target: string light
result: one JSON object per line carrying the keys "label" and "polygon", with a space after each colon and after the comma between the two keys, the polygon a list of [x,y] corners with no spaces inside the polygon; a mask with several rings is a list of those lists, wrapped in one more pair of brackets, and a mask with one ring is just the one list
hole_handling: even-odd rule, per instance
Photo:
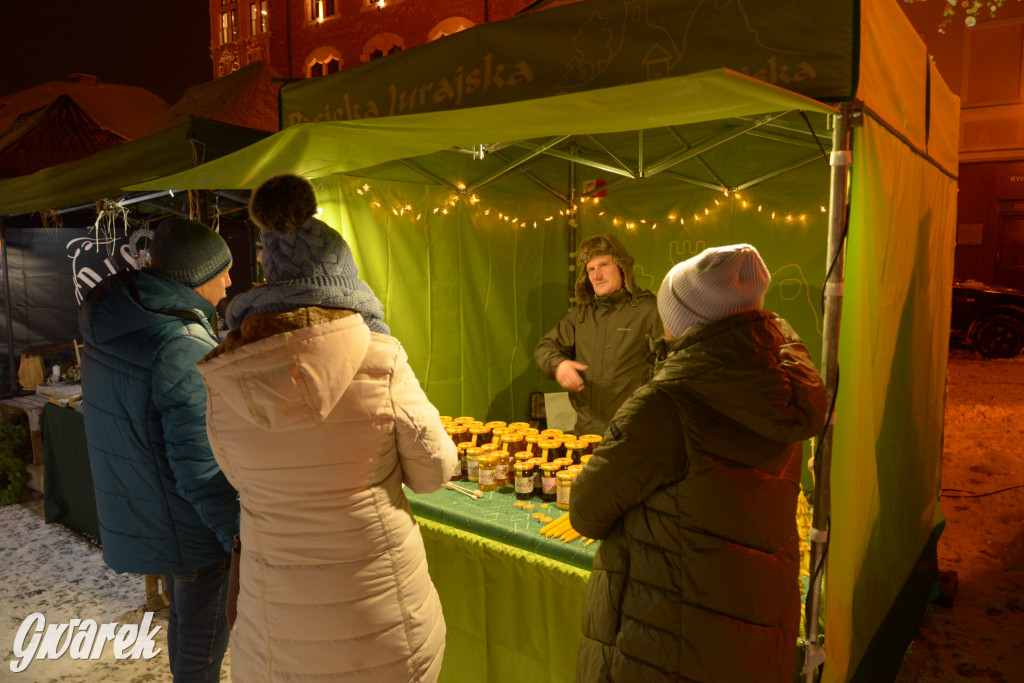
{"label": "string light", "polygon": [[[464,196],[468,199],[468,205],[477,208],[483,216],[491,216],[493,210],[477,193],[465,194],[466,183],[460,182],[455,185],[459,191],[451,191],[442,204],[431,209],[432,214],[448,215]],[[657,217],[639,217],[607,216],[607,210],[594,211],[595,217],[610,219],[611,225],[635,232],[641,226],[648,226],[654,231],[658,225]],[[421,220],[423,212],[415,212],[411,203],[384,205],[381,200],[367,197],[370,206],[390,211],[393,216],[402,217],[408,215],[410,220]],[[757,213],[769,213],[772,220],[784,220],[789,223],[798,220],[802,223],[807,224],[807,213],[796,214],[783,208],[757,204]],[[524,230],[530,222],[535,230],[539,222],[552,223],[555,218],[555,213],[533,219],[511,216],[497,211],[498,219]],[[583,196],[578,203],[572,203],[558,210],[558,217],[574,217],[578,212],[580,207],[588,202],[597,206],[599,198]],[[714,204],[699,208],[693,215],[693,220],[699,222],[725,206],[719,198],[709,197]],[[733,198],[738,208],[746,210],[754,205],[738,192],[731,193],[726,189],[721,195]],[[675,210],[665,216],[672,224],[686,225],[686,219],[680,216]],[[368,182],[353,188],[359,196],[366,196],[372,189]],[[819,204],[819,212],[828,214],[826,206]],[[318,215],[322,215],[322,209],[318,209]]]}

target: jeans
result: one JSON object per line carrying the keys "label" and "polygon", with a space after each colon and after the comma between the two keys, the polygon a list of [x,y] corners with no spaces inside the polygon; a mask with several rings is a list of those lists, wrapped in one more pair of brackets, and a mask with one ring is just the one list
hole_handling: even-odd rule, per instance
{"label": "jeans", "polygon": [[225,611],[231,555],[225,554],[222,559],[206,567],[165,575],[170,604],[167,637],[171,672],[175,683],[215,683],[220,680],[221,665],[228,645],[230,633]]}

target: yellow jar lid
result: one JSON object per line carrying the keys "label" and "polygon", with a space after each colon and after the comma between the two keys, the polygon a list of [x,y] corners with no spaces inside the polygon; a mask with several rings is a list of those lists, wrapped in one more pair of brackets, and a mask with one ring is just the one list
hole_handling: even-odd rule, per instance
{"label": "yellow jar lid", "polygon": [[452,423],[446,427],[446,431],[449,435],[466,433],[469,429],[465,425],[457,423]]}
{"label": "yellow jar lid", "polygon": [[514,469],[517,472],[527,472],[533,469],[534,465],[528,461],[515,462]]}
{"label": "yellow jar lid", "polygon": [[478,463],[480,466],[495,465],[496,461],[495,457],[491,455],[482,455],[478,457]]}
{"label": "yellow jar lid", "polygon": [[508,442],[515,443],[524,442],[524,436],[520,434],[516,433],[505,433],[502,437],[502,441],[508,443]]}
{"label": "yellow jar lid", "polygon": [[578,472],[571,470],[566,469],[558,471],[556,475],[559,482],[571,482],[577,476]]}
{"label": "yellow jar lid", "polygon": [[553,462],[544,462],[540,464],[540,468],[546,472],[556,472],[561,470],[561,465],[557,464]]}
{"label": "yellow jar lid", "polygon": [[486,452],[481,447],[477,446],[472,446],[466,449],[467,457],[478,457]]}
{"label": "yellow jar lid", "polygon": [[475,422],[476,418],[469,416],[461,416],[454,419],[453,422],[459,423],[463,423],[467,424]]}
{"label": "yellow jar lid", "polygon": [[485,422],[485,426],[491,427],[492,429],[497,428],[505,428],[507,425],[507,423],[503,421],[490,421],[486,423]]}
{"label": "yellow jar lid", "polygon": [[545,436],[552,436],[564,434],[562,430],[553,428],[549,428],[541,431],[540,433]]}
{"label": "yellow jar lid", "polygon": [[595,443],[599,442],[603,440],[603,436],[595,434],[583,434],[578,439],[587,443]]}

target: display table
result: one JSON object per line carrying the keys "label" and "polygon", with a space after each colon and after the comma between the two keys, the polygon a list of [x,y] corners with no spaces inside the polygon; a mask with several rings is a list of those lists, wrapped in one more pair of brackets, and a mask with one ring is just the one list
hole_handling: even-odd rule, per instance
{"label": "display table", "polygon": [[[441,599],[448,632],[441,681],[564,683],[574,681],[583,596],[598,542],[585,547],[580,540],[566,543],[539,535],[540,524],[530,516],[540,510],[556,519],[562,512],[551,503],[545,510],[537,498],[531,511],[518,508],[510,487],[487,493],[477,502],[449,489],[423,495],[406,492],[422,531],[430,573]],[[98,524],[82,416],[78,409],[49,404],[43,408],[41,421],[45,450],[45,519],[98,539]]]}
{"label": "display table", "polygon": [[58,523],[99,543],[99,527],[94,490],[85,437],[84,420],[79,408],[62,407],[49,402],[43,407],[40,421],[44,452],[44,500],[45,522]]}
{"label": "display table", "polygon": [[[598,542],[586,546],[579,540],[569,543],[539,535],[540,524],[530,516],[540,510],[556,519],[562,512],[552,504],[543,510],[539,499],[530,501],[536,508],[525,511],[514,506],[515,498],[510,487],[487,493],[479,502],[447,489],[426,495],[406,492],[422,530],[431,577],[440,595],[448,632],[441,681],[538,682],[562,683],[574,681],[576,656],[581,636],[581,615],[583,598]],[[459,484],[475,490],[476,485],[467,482]]]}

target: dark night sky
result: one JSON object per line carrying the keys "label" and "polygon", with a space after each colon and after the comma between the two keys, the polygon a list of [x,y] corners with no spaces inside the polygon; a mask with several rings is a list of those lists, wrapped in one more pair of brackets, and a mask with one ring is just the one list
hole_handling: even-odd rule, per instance
{"label": "dark night sky", "polygon": [[0,0],[0,97],[51,80],[63,80],[69,73],[87,73],[97,76],[103,82],[144,87],[173,105],[187,87],[213,79],[213,69],[209,54],[209,5],[207,0],[87,0],[61,0],[45,3],[34,0]]}

